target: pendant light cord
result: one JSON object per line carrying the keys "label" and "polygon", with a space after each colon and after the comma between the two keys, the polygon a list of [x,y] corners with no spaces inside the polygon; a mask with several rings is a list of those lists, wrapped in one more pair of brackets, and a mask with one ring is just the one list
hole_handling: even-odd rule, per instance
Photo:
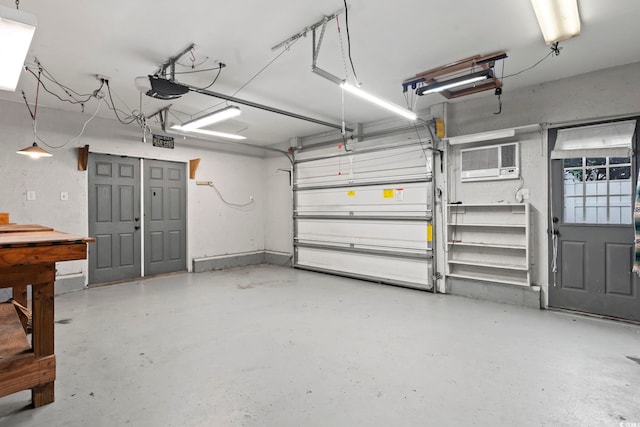
{"label": "pendant light cord", "polygon": [[[33,120],[34,138],[38,137],[37,136],[37,118],[38,102],[39,98],[40,80],[41,75],[42,71],[40,70],[38,74],[38,80],[36,94],[34,110],[33,115]],[[18,2],[18,0],[15,1]]]}

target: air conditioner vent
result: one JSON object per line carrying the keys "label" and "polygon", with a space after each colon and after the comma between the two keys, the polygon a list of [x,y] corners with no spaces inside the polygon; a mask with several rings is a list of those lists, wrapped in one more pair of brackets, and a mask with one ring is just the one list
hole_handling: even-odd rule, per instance
{"label": "air conditioner vent", "polygon": [[461,181],[473,181],[515,179],[519,177],[519,148],[518,143],[509,143],[461,150]]}
{"label": "air conditioner vent", "polygon": [[504,167],[516,167],[516,144],[510,144],[508,145],[501,145],[501,161],[502,159],[501,166]]}

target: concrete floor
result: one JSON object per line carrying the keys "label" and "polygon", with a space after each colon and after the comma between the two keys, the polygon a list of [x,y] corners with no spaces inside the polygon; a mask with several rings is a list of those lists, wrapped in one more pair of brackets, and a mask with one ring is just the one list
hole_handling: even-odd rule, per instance
{"label": "concrete floor", "polygon": [[272,266],[168,276],[62,295],[56,298],[56,352],[59,364],[55,403],[38,409],[25,409],[31,395],[26,391],[0,399],[0,426],[522,426],[640,426],[640,363],[629,358],[640,358],[640,326],[422,292]]}

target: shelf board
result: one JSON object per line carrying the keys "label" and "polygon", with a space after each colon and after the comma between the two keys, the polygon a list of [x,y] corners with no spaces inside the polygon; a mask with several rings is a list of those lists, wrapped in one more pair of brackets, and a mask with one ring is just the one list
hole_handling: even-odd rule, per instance
{"label": "shelf board", "polygon": [[477,223],[447,223],[448,226],[459,227],[472,227],[495,228],[526,228],[526,224],[489,224],[483,223],[485,224]]}
{"label": "shelf board", "polygon": [[498,243],[492,244],[472,242],[452,241],[448,241],[447,243],[452,246],[480,247],[487,248],[503,249],[518,250],[526,250],[526,247],[522,245],[496,244]]}
{"label": "shelf board", "polygon": [[500,278],[496,278],[484,276],[480,276],[461,274],[457,274],[447,274],[447,277],[460,278],[460,279],[475,280],[487,282],[491,282],[505,284],[521,286],[530,286],[525,281],[521,281],[510,279]]}
{"label": "shelf board", "polygon": [[530,269],[527,266],[508,264],[490,263],[474,261],[456,260],[448,260],[448,263],[452,264],[472,266],[491,268],[499,269],[521,271],[526,272]]}

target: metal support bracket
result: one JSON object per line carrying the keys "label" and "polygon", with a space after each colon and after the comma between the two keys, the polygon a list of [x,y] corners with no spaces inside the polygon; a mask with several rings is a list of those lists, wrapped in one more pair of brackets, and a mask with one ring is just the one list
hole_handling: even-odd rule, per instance
{"label": "metal support bracket", "polygon": [[287,47],[300,38],[306,37],[309,31],[313,31],[322,25],[324,25],[337,17],[346,10],[342,8],[332,14],[324,17],[324,18],[310,26],[305,28],[282,42],[272,47],[271,50],[274,51],[279,49],[283,47]]}
{"label": "metal support bracket", "polygon": [[176,55],[170,58],[166,61],[162,65],[159,71],[160,75],[166,78],[167,74],[167,69],[169,69],[169,80],[174,82],[175,78],[175,65],[179,59],[193,49],[195,45],[193,42],[189,46]]}
{"label": "metal support bracket", "polygon": [[325,17],[319,39],[318,39],[316,44],[316,27],[312,31],[312,53],[313,51],[312,58],[312,68],[315,68],[317,60],[320,50],[326,29],[327,22],[327,18]]}

